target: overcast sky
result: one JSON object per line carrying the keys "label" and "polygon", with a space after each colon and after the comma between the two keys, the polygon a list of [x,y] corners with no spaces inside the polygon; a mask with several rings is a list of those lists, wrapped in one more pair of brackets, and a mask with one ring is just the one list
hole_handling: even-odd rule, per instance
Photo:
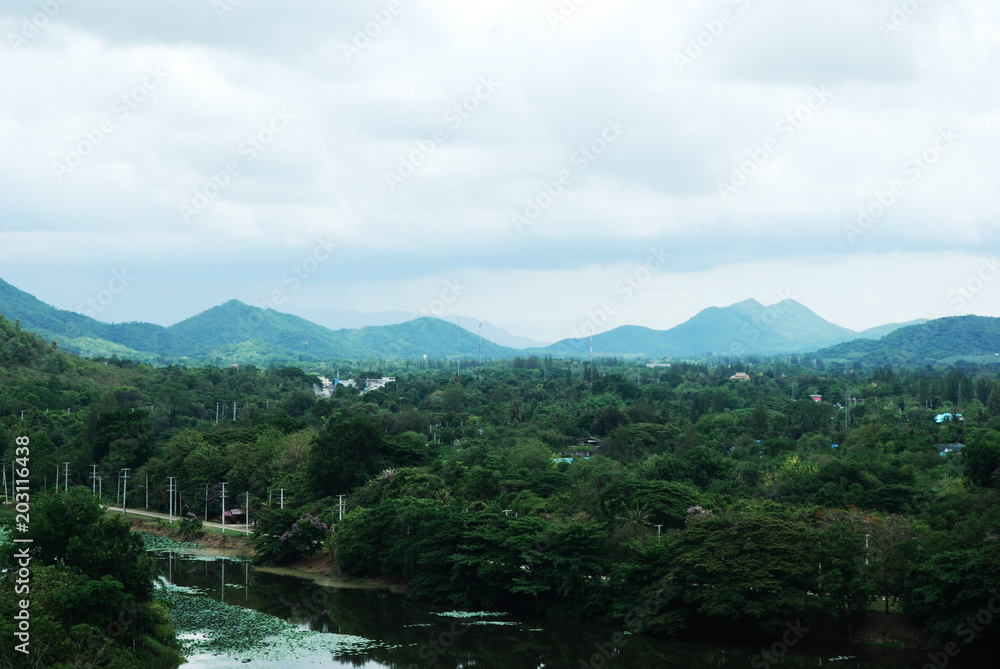
{"label": "overcast sky", "polygon": [[[833,322],[858,329],[889,322],[970,313],[998,316],[1000,235],[1000,4],[993,0],[355,0],[169,0],[10,0],[0,7],[0,277],[58,307],[113,321],[143,320],[169,325],[232,298],[322,321],[327,308],[477,316],[517,334],[555,342],[591,323],[600,331],[628,323],[666,329],[704,309],[753,298],[767,304],[791,296]],[[94,302],[109,286],[118,291],[107,305]]]}

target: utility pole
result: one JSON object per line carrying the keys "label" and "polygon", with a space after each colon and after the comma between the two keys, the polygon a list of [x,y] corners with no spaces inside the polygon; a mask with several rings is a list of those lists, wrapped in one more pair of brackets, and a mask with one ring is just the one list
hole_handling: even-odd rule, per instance
{"label": "utility pole", "polygon": [[661,536],[661,532],[662,524],[659,524],[655,525],[657,529],[657,534],[658,542]]}
{"label": "utility pole", "polygon": [[217,401],[215,424],[218,425],[219,417],[219,404]]}
{"label": "utility pole", "polygon": [[122,511],[124,516],[126,512],[127,500],[127,487],[128,473],[130,470],[130,468],[123,468],[123,483],[124,491],[122,497]]}
{"label": "utility pole", "polygon": [[225,502],[227,495],[225,488],[226,484],[224,481],[221,485],[222,485],[221,497],[222,501],[222,533],[225,534]]}
{"label": "utility pole", "polygon": [[283,488],[281,488],[280,490],[279,488],[280,496],[280,508],[283,509]]}
{"label": "utility pole", "polygon": [[343,499],[344,495],[340,494],[342,495],[338,495],[339,503],[339,516],[338,520],[342,520],[343,518]]}
{"label": "utility pole", "polygon": [[68,462],[64,462],[64,492],[68,491],[68,468],[69,464]]}
{"label": "utility pole", "polygon": [[7,481],[6,472],[6,462],[4,462],[2,466],[3,466],[3,480],[4,486],[5,504],[9,502],[8,493]]}
{"label": "utility pole", "polygon": [[848,374],[845,374],[845,431],[850,431],[850,399],[849,382],[849,378]]}
{"label": "utility pole", "polygon": [[176,477],[168,477],[168,493],[169,497],[168,506],[168,523],[172,524],[173,514],[173,506],[175,485]]}
{"label": "utility pole", "polygon": [[235,424],[236,418],[236,403],[234,400],[233,405],[233,421]]}

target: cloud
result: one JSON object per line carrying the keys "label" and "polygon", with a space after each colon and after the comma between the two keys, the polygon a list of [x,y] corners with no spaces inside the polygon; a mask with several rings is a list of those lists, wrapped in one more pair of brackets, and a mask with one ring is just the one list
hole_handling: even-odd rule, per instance
{"label": "cloud", "polygon": [[[834,312],[868,323],[886,312],[878,300],[848,301],[846,294],[867,292],[881,262],[925,268],[926,253],[971,257],[996,237],[995,157],[1000,147],[996,102],[1000,9],[985,0],[930,3],[902,21],[889,1],[773,0],[589,3],[560,14],[560,2],[519,0],[332,3],[187,0],[165,5],[109,0],[66,4],[27,40],[22,34],[33,12],[9,3],[0,9],[0,87],[19,93],[0,100],[0,193],[3,276],[32,286],[71,309],[79,297],[59,298],[57,288],[83,276],[93,283],[125,261],[149,267],[130,295],[148,294],[163,303],[154,311],[124,299],[110,312],[124,320],[143,317],[178,319],[231,296],[246,300],[327,234],[342,245],[335,269],[318,281],[331,305],[364,309],[368,292],[379,309],[415,310],[428,283],[461,269],[478,276],[493,292],[466,293],[461,311],[539,337],[560,337],[553,305],[587,304],[605,288],[583,281],[598,267],[624,267],[652,243],[671,247],[676,275],[701,277],[688,309],[766,294],[805,259],[822,257],[825,270],[839,277],[843,290],[815,293]],[[847,231],[898,180],[906,189],[858,236]],[[948,127],[959,139],[915,176],[911,167]],[[752,296],[727,289],[742,268],[751,265],[764,275]],[[637,325],[667,324],[652,303],[622,311]],[[288,310],[322,300],[310,289],[289,297]],[[533,203],[548,202],[528,227],[513,222]],[[626,127],[611,143],[600,137],[615,118]],[[87,151],[68,174],[54,166]],[[543,278],[548,289],[528,298],[532,281]],[[276,114],[289,117],[280,132],[271,127]],[[570,175],[555,197],[549,191],[564,173]],[[41,275],[39,258],[59,269]],[[910,318],[926,317],[910,299]],[[502,292],[521,295],[513,308]],[[167,73],[152,86],[149,72]],[[719,186],[740,183],[723,197]],[[815,105],[817,88],[830,94]]]}

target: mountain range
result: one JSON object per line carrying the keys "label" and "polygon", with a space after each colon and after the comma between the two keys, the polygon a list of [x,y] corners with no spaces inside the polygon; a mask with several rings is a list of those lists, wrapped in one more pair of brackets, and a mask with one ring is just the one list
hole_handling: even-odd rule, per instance
{"label": "mountain range", "polygon": [[[628,355],[640,352],[646,356],[683,357],[710,355],[778,354],[807,352],[857,339],[882,337],[900,327],[925,322],[919,321],[903,324],[891,324],[859,332],[830,323],[795,300],[787,299],[769,306],[751,299],[725,307],[709,307],[681,324],[664,332],[638,326],[625,326],[592,336],[594,349],[604,354]],[[542,350],[553,355],[584,355],[590,352],[590,339],[585,337],[562,340]]]}
{"label": "mountain range", "polygon": [[[459,342],[464,358],[477,358],[481,341],[478,334],[437,318],[423,317],[390,324],[333,330],[298,316],[251,306],[234,299],[168,327],[147,323],[105,323],[77,313],[57,309],[0,279],[0,314],[11,320],[19,320],[24,328],[56,342],[64,350],[90,357],[116,355],[139,360],[191,364],[260,363],[290,363],[332,359],[411,358],[455,359]],[[833,324],[791,298],[767,307],[752,299],[725,307],[710,307],[672,329],[660,331],[638,326],[624,326],[592,336],[594,354],[654,358],[791,354],[813,352],[824,360],[878,364],[920,363],[925,361],[988,360],[1000,351],[1000,319],[969,316],[882,326],[859,332]],[[567,338],[549,346],[520,347],[504,346],[491,339],[492,331],[485,328],[481,342],[484,359],[502,359],[531,354],[559,357],[587,357],[591,351],[590,337]],[[504,332],[509,340],[536,343]]]}

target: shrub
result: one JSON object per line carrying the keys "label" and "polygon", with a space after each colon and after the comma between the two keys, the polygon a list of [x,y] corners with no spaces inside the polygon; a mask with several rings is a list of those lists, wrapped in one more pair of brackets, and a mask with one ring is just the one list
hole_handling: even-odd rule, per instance
{"label": "shrub", "polygon": [[178,522],[177,526],[177,530],[180,535],[185,538],[189,538],[202,532],[203,526],[202,520],[192,513],[188,513],[186,517],[181,518]]}

